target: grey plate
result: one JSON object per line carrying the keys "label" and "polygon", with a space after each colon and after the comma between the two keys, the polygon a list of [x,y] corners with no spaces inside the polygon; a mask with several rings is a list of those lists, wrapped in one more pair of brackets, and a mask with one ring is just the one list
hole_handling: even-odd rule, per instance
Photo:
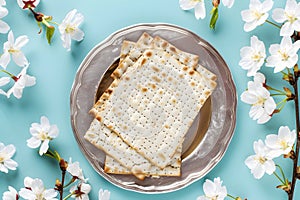
{"label": "grey plate", "polygon": [[[195,34],[183,28],[167,24],[139,24],[125,28],[114,33],[93,48],[84,59],[79,68],[72,87],[70,99],[71,115],[71,122],[74,134],[80,148],[89,162],[100,175],[113,184],[125,189],[143,193],[164,193],[174,191],[187,186],[207,174],[221,159],[226,151],[234,132],[236,120],[236,90],[229,70],[225,62],[216,50],[207,42]],[[123,40],[136,41],[144,31],[153,36],[157,35],[165,39],[180,49],[187,52],[199,55],[200,59],[199,63],[217,75],[217,86],[212,95],[207,101],[200,112],[186,136],[183,146],[182,165],[181,177],[175,177],[146,178],[143,182],[130,175],[119,175],[107,174],[103,170],[105,155],[102,151],[96,148],[83,138],[93,118],[88,112],[94,104],[96,96],[99,96],[99,91],[105,89],[108,85],[108,76],[112,70],[108,68],[118,59],[121,45]]]}

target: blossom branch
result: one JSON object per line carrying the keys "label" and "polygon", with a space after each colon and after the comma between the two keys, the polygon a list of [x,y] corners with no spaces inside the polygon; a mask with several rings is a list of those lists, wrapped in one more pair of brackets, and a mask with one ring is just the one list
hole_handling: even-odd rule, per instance
{"label": "blossom branch", "polygon": [[293,175],[291,185],[290,192],[288,192],[288,196],[289,200],[293,200],[294,191],[296,183],[297,177],[297,171],[299,154],[300,140],[300,131],[299,112],[299,104],[298,85],[298,71],[297,66],[296,64],[296,69],[294,69],[294,80],[292,85],[294,90],[294,101],[295,109],[296,125],[296,129],[297,137],[295,153],[295,159],[293,159]]}

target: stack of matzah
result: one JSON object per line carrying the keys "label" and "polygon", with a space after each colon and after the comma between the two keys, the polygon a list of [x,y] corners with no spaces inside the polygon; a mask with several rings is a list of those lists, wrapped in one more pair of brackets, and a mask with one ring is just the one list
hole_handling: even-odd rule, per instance
{"label": "stack of matzah", "polygon": [[112,75],[114,80],[90,111],[95,117],[85,135],[87,140],[107,154],[104,168],[104,172],[115,174],[132,174],[141,179],[151,176],[180,176],[182,147],[184,137],[202,106],[216,86],[216,76],[206,69],[198,64],[198,56],[184,52],[157,36],[153,38],[145,32],[136,43],[129,41],[123,41],[120,56],[120,63]]}

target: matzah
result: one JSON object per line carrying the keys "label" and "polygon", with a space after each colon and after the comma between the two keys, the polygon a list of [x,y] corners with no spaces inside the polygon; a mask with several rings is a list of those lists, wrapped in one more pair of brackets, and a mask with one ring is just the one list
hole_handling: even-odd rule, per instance
{"label": "matzah", "polygon": [[[111,87],[108,89],[109,93],[101,97],[102,99],[96,104],[92,110],[98,120],[103,122],[109,128],[117,132],[122,138],[122,139],[157,166],[164,168],[169,162],[175,151],[178,144],[182,143],[184,135],[192,123],[196,115],[207,98],[211,94],[212,90],[215,86],[215,82],[206,82],[200,74],[186,66],[184,66],[178,61],[165,52],[157,50],[146,50],[142,57],[130,69],[129,68],[119,80],[115,80]],[[160,116],[161,112],[166,116]],[[143,136],[141,136],[140,132],[144,132]],[[128,95],[132,97],[127,99]]]}

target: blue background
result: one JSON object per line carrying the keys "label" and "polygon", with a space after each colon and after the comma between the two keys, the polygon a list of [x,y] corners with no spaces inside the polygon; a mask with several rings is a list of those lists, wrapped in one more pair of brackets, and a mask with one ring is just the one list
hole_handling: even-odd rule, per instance
{"label": "blue background", "polygon": [[[47,188],[53,187],[56,178],[60,178],[60,172],[55,162],[47,158],[38,156],[37,151],[26,147],[26,140],[30,138],[29,130],[31,123],[40,121],[40,117],[44,115],[48,117],[51,124],[56,124],[60,131],[59,137],[51,142],[51,146],[59,152],[62,157],[66,159],[72,157],[73,161],[79,161],[93,189],[90,195],[90,199],[97,199],[99,188],[111,190],[111,200],[124,199],[176,199],[181,200],[194,199],[203,194],[202,187],[203,183],[206,178],[212,179],[220,176],[230,195],[251,199],[287,199],[285,192],[275,188],[279,183],[275,176],[266,175],[260,180],[255,180],[243,162],[249,155],[253,154],[253,142],[259,139],[264,139],[267,134],[276,133],[280,125],[286,125],[293,129],[295,128],[293,103],[287,104],[283,112],[273,117],[270,122],[264,125],[259,125],[248,117],[249,106],[240,101],[239,96],[245,89],[250,78],[246,78],[246,71],[242,70],[238,64],[240,57],[239,52],[241,47],[249,45],[251,36],[256,35],[265,42],[266,47],[273,43],[280,43],[279,30],[268,24],[262,26],[249,33],[244,33],[240,11],[248,8],[249,0],[237,0],[231,10],[220,4],[220,17],[215,31],[209,28],[209,16],[202,20],[196,20],[193,11],[184,11],[180,9],[178,1],[166,0],[154,0],[150,1],[140,0],[123,1],[121,0],[107,1],[87,0],[83,1],[65,0],[42,1],[36,9],[48,15],[53,15],[56,22],[60,23],[65,16],[71,9],[75,8],[85,16],[85,20],[81,27],[85,34],[85,39],[79,43],[73,42],[71,52],[67,52],[62,46],[58,31],[55,32],[52,45],[48,45],[44,33],[38,34],[39,30],[30,12],[20,9],[15,0],[7,0],[7,6],[9,13],[3,20],[9,24],[16,37],[25,34],[29,36],[30,41],[23,49],[30,63],[29,74],[37,77],[37,84],[33,87],[25,89],[22,99],[0,97],[0,142],[7,144],[15,144],[17,151],[13,159],[19,163],[18,169],[7,174],[0,173],[0,194],[7,190],[9,184],[18,190],[23,187],[23,181],[26,176],[42,179]],[[238,94],[237,123],[234,136],[225,155],[215,168],[202,179],[179,191],[163,194],[147,195],[124,190],[111,184],[98,175],[89,164],[81,152],[73,136],[70,120],[69,99],[71,87],[77,70],[81,62],[86,55],[94,46],[119,29],[138,23],[157,23],[155,22],[171,23],[193,31],[211,44],[217,49],[229,66],[236,85]],[[268,68],[261,69],[268,77],[268,82],[272,85],[280,87],[282,82],[280,74],[273,75],[272,69]],[[291,178],[291,171],[292,161],[281,158],[275,159],[285,170],[287,177]],[[0,46],[7,40],[7,35],[0,35]],[[294,199],[299,199],[300,189],[299,183]],[[208,13],[211,8],[211,1],[206,1]],[[284,1],[275,5],[283,5]],[[12,69],[17,66],[7,68]]]}

